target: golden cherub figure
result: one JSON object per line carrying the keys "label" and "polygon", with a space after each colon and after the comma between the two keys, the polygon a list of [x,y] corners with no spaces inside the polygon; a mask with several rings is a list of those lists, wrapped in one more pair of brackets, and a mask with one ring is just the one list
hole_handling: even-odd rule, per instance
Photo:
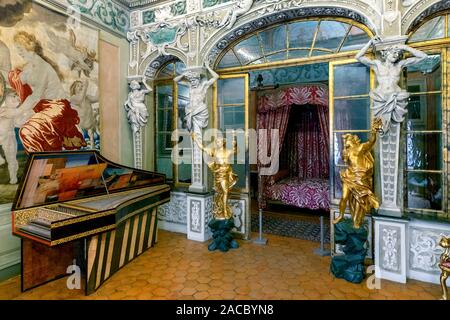
{"label": "golden cherub figure", "polygon": [[353,222],[354,228],[359,229],[362,225],[365,215],[369,213],[373,207],[376,209],[380,206],[378,200],[372,191],[373,181],[373,175],[374,159],[371,151],[376,141],[377,132],[381,132],[382,128],[382,120],[378,118],[373,121],[370,138],[367,142],[361,143],[357,135],[349,134],[345,134],[343,137],[344,142],[343,159],[348,166],[346,169],[340,171],[342,186],[342,198],[339,205],[340,215],[332,222],[335,224],[340,222],[344,217],[345,210],[348,202]]}
{"label": "golden cherub figure", "polygon": [[215,137],[215,147],[209,148],[204,147],[201,142],[197,137],[195,133],[191,133],[192,137],[202,151],[204,151],[209,157],[207,164],[213,173],[214,177],[214,189],[216,192],[214,202],[213,214],[214,218],[218,220],[231,219],[233,216],[232,210],[228,203],[229,195],[233,187],[237,182],[237,175],[233,173],[230,160],[238,151],[236,138],[233,139],[233,148],[230,150],[226,148],[226,140],[220,137]]}
{"label": "golden cherub figure", "polygon": [[446,281],[450,274],[450,237],[443,237],[440,241],[440,246],[444,248],[444,251],[441,256],[439,266],[442,272],[441,271],[440,281],[443,293],[442,300],[448,300],[448,293],[446,283]]}

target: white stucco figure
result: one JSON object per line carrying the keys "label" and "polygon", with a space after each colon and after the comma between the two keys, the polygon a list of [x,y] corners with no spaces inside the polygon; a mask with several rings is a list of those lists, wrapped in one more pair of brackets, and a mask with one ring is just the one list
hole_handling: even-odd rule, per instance
{"label": "white stucco figure", "polygon": [[94,137],[94,133],[98,127],[97,120],[95,116],[94,111],[92,104],[97,103],[99,100],[98,93],[94,95],[90,95],[87,93],[89,85],[88,78],[83,81],[78,80],[73,82],[70,88],[70,92],[71,96],[70,101],[72,106],[78,113],[80,120],[79,125],[81,129],[86,130],[89,136],[90,148],[93,149],[95,148]]}
{"label": "white stucco figure", "polygon": [[124,106],[127,113],[128,120],[132,128],[133,134],[139,132],[140,128],[145,126],[147,124],[149,115],[147,108],[144,101],[146,94],[152,91],[144,79],[143,83],[145,88],[143,89],[138,81],[134,80],[130,81],[130,87],[132,91],[129,94]]}
{"label": "white stucco figure", "polygon": [[[17,142],[15,132],[14,130],[15,126],[15,119],[3,116],[0,116],[0,144],[3,150],[5,157],[0,156],[0,165],[5,164],[5,160],[6,159],[10,179],[9,182],[11,184],[16,184],[17,182],[18,160],[17,162]],[[1,107],[2,110],[7,109],[16,109],[20,104],[20,100],[18,96],[14,91],[9,91],[6,95],[5,99]]]}
{"label": "white stucco figure", "polygon": [[[370,47],[380,41],[379,37],[375,37],[368,42],[360,51],[356,56],[356,59],[363,64],[372,68],[375,72],[377,83],[377,87],[370,92],[370,96],[373,100],[373,110],[375,118],[380,117],[383,122],[383,135],[388,132],[392,123],[400,123],[404,121],[407,110],[408,99],[410,94],[405,90],[399,87],[398,83],[400,79],[403,68],[409,66],[416,64],[427,58],[426,54],[420,51],[404,45],[399,45],[391,46],[381,51],[382,61],[378,60],[372,60],[364,56]],[[405,51],[411,53],[412,57],[406,59],[402,59],[402,55]]]}
{"label": "white stucco figure", "polygon": [[238,0],[230,11],[225,17],[222,23],[221,22],[221,26],[225,26],[226,24],[226,29],[231,29],[234,25],[235,24],[238,17],[246,13],[250,10],[252,6],[254,1],[252,0]]}
{"label": "white stucco figure", "polygon": [[193,131],[197,133],[199,129],[207,128],[209,116],[206,100],[207,89],[219,78],[218,74],[213,71],[207,63],[206,68],[212,76],[212,79],[202,78],[202,68],[192,68],[188,69],[182,74],[174,79],[175,82],[178,82],[185,78],[189,81],[190,87],[190,99],[189,104],[186,108],[186,125],[188,130],[192,132]]}

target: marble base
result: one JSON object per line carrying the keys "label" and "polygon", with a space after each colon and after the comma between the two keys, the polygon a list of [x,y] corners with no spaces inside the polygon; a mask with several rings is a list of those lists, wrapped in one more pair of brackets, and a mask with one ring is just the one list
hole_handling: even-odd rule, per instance
{"label": "marble base", "polygon": [[381,217],[373,216],[375,228],[375,277],[402,283],[406,283],[407,271],[406,265],[407,263],[406,240],[406,226],[408,220],[388,217]]}
{"label": "marble base", "polygon": [[195,241],[204,242],[210,239],[212,235],[208,227],[208,223],[212,218],[213,193],[200,194],[192,193],[187,193],[187,238]]}
{"label": "marble base", "polygon": [[380,207],[378,210],[378,214],[387,216],[396,217],[400,218],[402,215],[400,208],[393,208],[380,206]]}

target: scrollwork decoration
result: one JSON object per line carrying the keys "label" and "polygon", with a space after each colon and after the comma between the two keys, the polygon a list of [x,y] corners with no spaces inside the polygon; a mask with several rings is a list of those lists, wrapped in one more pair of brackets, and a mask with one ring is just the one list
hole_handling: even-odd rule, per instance
{"label": "scrollwork decoration", "polygon": [[79,10],[80,13],[87,15],[99,21],[109,27],[124,34],[129,28],[130,24],[130,20],[128,12],[124,9],[109,0],[67,0],[68,3],[75,9]]}

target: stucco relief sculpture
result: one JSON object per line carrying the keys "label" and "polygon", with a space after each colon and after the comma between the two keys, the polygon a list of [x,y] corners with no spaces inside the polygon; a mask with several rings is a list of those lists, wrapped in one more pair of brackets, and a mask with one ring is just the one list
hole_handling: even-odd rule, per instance
{"label": "stucco relief sculpture", "polygon": [[[383,134],[388,133],[392,123],[403,123],[407,110],[408,99],[410,94],[398,85],[403,68],[416,64],[427,58],[427,54],[405,45],[401,45],[391,46],[381,51],[382,60],[372,60],[364,56],[369,48],[381,41],[378,37],[374,37],[366,44],[356,56],[358,61],[374,70],[377,82],[377,87],[369,93],[374,102],[373,111],[376,118],[381,117],[383,124]],[[408,52],[413,56],[406,59],[402,59],[403,52]]]}
{"label": "stucco relief sculpture", "polygon": [[208,79],[202,76],[203,67],[189,68],[182,74],[174,79],[175,82],[179,82],[184,78],[188,80],[190,89],[189,93],[190,97],[189,105],[186,109],[186,121],[187,129],[191,132],[200,133],[202,129],[207,127],[209,118],[208,108],[206,102],[206,97],[209,87],[215,83],[219,77],[218,74],[213,71],[207,63],[206,68],[213,78]]}
{"label": "stucco relief sculpture", "polygon": [[213,219],[208,224],[213,232],[213,241],[208,248],[211,251],[218,249],[222,251],[227,251],[231,248],[237,248],[238,244],[233,238],[230,232],[234,227],[233,211],[228,203],[230,193],[232,188],[237,182],[237,175],[233,172],[232,167],[230,162],[237,153],[237,141],[233,138],[233,147],[230,151],[226,147],[226,140],[222,138],[215,138],[215,147],[205,147],[195,133],[192,133],[192,138],[198,146],[208,157],[207,163],[214,176],[214,186],[215,194],[213,210]]}
{"label": "stucco relief sculpture", "polygon": [[220,23],[220,27],[226,26],[227,31],[228,30],[232,28],[236,22],[238,17],[242,16],[242,15],[247,13],[251,8],[253,4],[254,0],[238,0],[230,11],[225,17],[221,24]]}
{"label": "stucco relief sculpture", "polygon": [[441,273],[440,280],[441,285],[443,293],[442,300],[448,300],[448,292],[446,284],[447,278],[449,277],[450,273],[450,237],[443,237],[440,241],[440,246],[445,249],[444,250],[443,255],[442,253],[439,265],[439,266],[442,271]]}
{"label": "stucco relief sculpture", "polygon": [[[343,135],[344,143],[343,157],[348,167],[340,172],[342,183],[342,198],[339,205],[340,212],[338,218],[333,221],[335,225],[335,243],[343,245],[343,250],[344,254],[335,256],[332,259],[330,268],[332,273],[338,278],[343,278],[349,282],[360,283],[364,278],[365,271],[364,262],[367,252],[367,248],[366,244],[368,236],[368,230],[363,225],[365,216],[374,208],[378,208],[379,204],[378,200],[373,192],[373,176],[374,160],[371,151],[376,141],[377,133],[381,131],[382,125],[382,120],[378,118],[373,121],[371,135],[368,142],[361,143],[357,135],[347,134]],[[343,220],[347,204],[349,205],[352,220],[347,219]]]}
{"label": "stucco relief sculpture", "polygon": [[124,106],[127,113],[127,117],[132,129],[134,135],[135,134],[140,131],[141,127],[143,127],[147,124],[149,115],[147,108],[145,104],[145,95],[153,90],[148,86],[144,78],[143,85],[144,83],[144,88],[141,88],[141,84],[136,80],[132,80],[129,85],[131,90],[126,101]]}
{"label": "stucco relief sculpture", "polygon": [[142,154],[142,129],[147,124],[149,115],[145,102],[145,95],[153,90],[148,85],[144,76],[143,83],[145,88],[142,88],[140,83],[136,80],[132,80],[129,85],[131,90],[125,103],[124,107],[127,113],[127,117],[133,133],[134,159],[134,163],[135,167],[141,169],[143,165]]}

